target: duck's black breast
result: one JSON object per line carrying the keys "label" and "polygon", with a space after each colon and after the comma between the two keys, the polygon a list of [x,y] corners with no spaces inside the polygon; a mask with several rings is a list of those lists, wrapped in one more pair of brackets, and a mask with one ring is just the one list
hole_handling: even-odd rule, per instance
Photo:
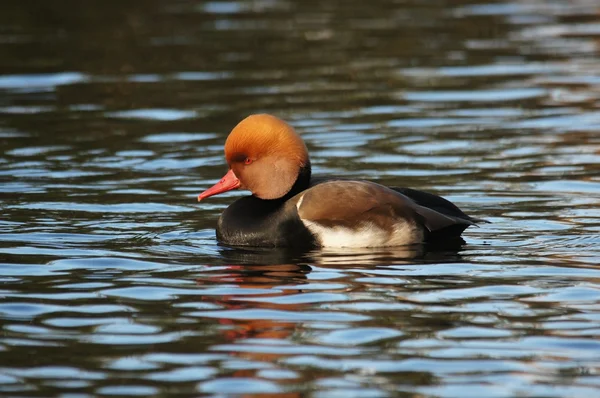
{"label": "duck's black breast", "polygon": [[234,246],[277,247],[302,248],[309,248],[316,247],[316,242],[314,237],[299,218],[296,205],[297,197],[274,200],[263,200],[250,195],[237,200],[226,209],[219,218],[216,232],[218,240],[222,243]]}

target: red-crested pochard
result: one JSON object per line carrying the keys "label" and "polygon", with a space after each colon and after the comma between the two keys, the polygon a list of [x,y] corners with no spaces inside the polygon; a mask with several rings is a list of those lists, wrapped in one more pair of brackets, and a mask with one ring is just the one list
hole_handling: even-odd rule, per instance
{"label": "red-crested pochard", "polygon": [[226,209],[219,218],[216,231],[218,240],[225,244],[237,246],[276,247],[378,247],[408,245],[425,242],[442,242],[459,239],[462,232],[468,227],[482,221],[468,216],[448,200],[432,194],[407,188],[386,187],[373,182],[341,179],[333,177],[311,178],[311,167],[307,149],[303,141],[291,126],[282,120],[267,114],[256,114],[243,119],[230,133],[225,144],[225,157],[230,169],[219,182],[198,196],[198,201],[236,188],[247,189],[253,194],[237,200]]}

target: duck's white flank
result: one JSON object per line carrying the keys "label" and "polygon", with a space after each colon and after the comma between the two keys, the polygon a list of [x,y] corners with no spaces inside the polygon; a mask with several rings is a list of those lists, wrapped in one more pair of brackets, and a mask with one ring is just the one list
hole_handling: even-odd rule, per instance
{"label": "duck's white flank", "polygon": [[401,221],[397,223],[392,231],[387,231],[366,222],[361,227],[356,229],[352,229],[340,226],[334,227],[326,227],[314,222],[302,219],[303,223],[316,238],[322,247],[326,247],[341,248],[346,247],[351,248],[403,246],[422,242],[423,238],[423,231],[416,226]]}
{"label": "duck's white flank", "polygon": [[[341,226],[327,227],[322,225],[317,222],[300,218],[303,223],[316,238],[321,247],[343,248],[387,247],[409,245],[423,242],[424,235],[423,230],[417,225],[399,219],[391,231],[383,229],[366,220],[360,223],[360,228],[353,229]],[[304,196],[303,194],[296,204],[297,209],[300,209]]]}

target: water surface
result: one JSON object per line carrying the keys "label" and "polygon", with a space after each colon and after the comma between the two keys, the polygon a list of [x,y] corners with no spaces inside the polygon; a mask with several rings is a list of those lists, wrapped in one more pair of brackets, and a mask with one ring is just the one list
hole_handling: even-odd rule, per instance
{"label": "water surface", "polygon": [[[267,0],[103,2],[95,1],[3,2],[0,14],[0,392],[1,396],[159,396],[464,397],[592,397],[600,394],[600,79],[600,9],[594,0],[558,1],[276,1]],[[222,146],[230,129],[247,114],[259,112],[273,113],[293,124],[309,146],[315,173],[360,178],[442,194],[472,215],[493,221],[464,233],[466,244],[457,250],[433,252],[402,249],[319,251],[299,255],[273,250],[242,250],[218,246],[213,231],[220,212],[244,192],[233,192],[196,204],[196,195],[217,181],[225,171]]]}

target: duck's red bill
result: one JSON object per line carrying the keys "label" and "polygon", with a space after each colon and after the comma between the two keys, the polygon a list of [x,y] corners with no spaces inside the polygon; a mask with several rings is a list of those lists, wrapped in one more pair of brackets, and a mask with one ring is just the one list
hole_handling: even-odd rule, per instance
{"label": "duck's red bill", "polygon": [[202,193],[198,197],[198,202],[206,198],[225,192],[238,188],[240,186],[240,182],[231,168],[222,179],[217,183],[213,186]]}

